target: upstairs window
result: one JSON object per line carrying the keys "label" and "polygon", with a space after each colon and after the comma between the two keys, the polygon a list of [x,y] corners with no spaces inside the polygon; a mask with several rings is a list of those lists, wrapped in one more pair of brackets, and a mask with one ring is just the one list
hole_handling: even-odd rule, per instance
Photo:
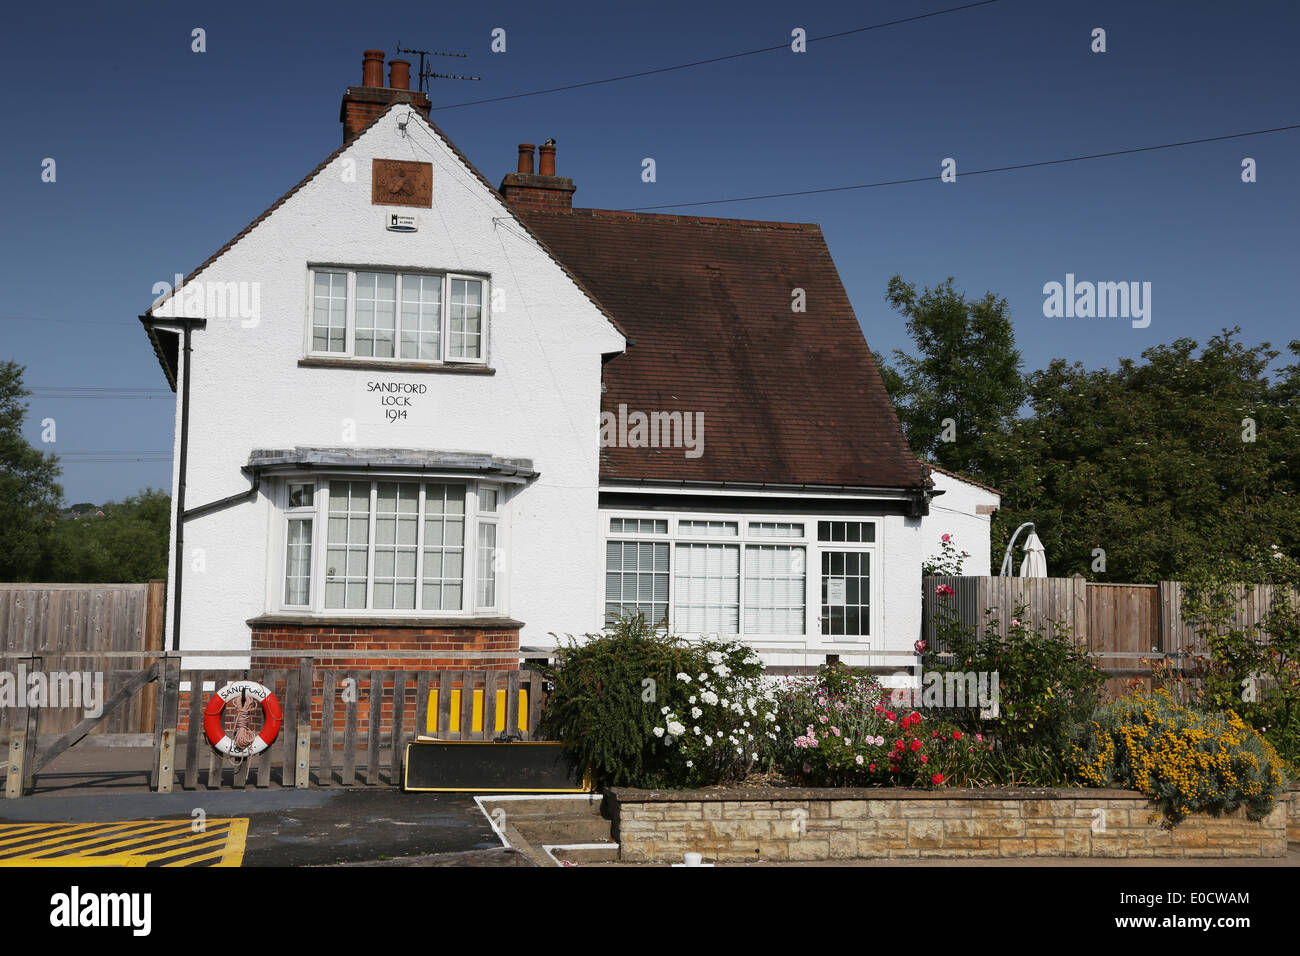
{"label": "upstairs window", "polygon": [[314,356],[418,362],[485,363],[487,281],[483,278],[459,275],[316,268],[311,270],[311,323],[309,353]]}

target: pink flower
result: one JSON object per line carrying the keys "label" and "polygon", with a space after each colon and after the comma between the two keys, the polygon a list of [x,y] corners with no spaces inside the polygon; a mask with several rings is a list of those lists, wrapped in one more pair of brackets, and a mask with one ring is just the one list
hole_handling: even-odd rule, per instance
{"label": "pink flower", "polygon": [[984,739],[981,733],[977,733],[976,736],[976,741],[979,742],[983,742]]}
{"label": "pink flower", "polygon": [[864,759],[861,755],[855,756],[855,763],[860,766],[864,763]]}
{"label": "pink flower", "polygon": [[956,592],[950,585],[942,584],[935,587],[935,595],[948,596],[953,596]]}
{"label": "pink flower", "polygon": [[819,721],[822,725],[828,723],[829,718],[825,715],[819,715]]}
{"label": "pink flower", "polygon": [[802,766],[802,771],[806,774],[811,773],[812,768],[810,764],[806,763]]}
{"label": "pink flower", "polygon": [[1017,618],[1013,617],[1010,622],[1011,627],[1020,627],[1021,623]]}
{"label": "pink flower", "polygon": [[914,648],[917,654],[921,654],[925,652],[928,643],[923,639],[915,641]]}
{"label": "pink flower", "polygon": [[834,735],[838,737],[841,736],[841,732],[838,727],[832,726],[830,729]]}
{"label": "pink flower", "polygon": [[951,539],[951,534],[946,533],[941,536],[941,541],[944,543],[948,543]]}

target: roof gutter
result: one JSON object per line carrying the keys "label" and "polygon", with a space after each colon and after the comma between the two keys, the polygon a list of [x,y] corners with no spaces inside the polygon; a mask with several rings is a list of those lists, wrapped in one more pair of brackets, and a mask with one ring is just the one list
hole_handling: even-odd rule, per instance
{"label": "roof gutter", "polygon": [[820,493],[835,494],[852,493],[874,495],[906,500],[909,504],[908,517],[922,517],[929,514],[930,499],[946,493],[942,490],[923,486],[904,487],[833,485],[794,483],[717,481],[678,479],[620,478],[601,478],[600,485],[616,485],[710,489],[746,491],[761,491],[795,493]]}

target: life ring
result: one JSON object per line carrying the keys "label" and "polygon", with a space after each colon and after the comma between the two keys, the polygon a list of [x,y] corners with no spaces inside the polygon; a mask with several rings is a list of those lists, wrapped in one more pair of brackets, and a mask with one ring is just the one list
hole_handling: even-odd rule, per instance
{"label": "life ring", "polygon": [[[281,728],[283,717],[279,702],[270,689],[254,681],[241,680],[228,683],[213,694],[204,711],[204,730],[209,744],[223,756],[248,757],[264,752],[275,740]],[[251,742],[242,747],[236,746],[236,741],[224,733],[222,715],[226,704],[236,700],[237,705],[245,704],[249,698],[260,704],[264,715],[263,727]],[[239,734],[238,723],[235,734]]]}

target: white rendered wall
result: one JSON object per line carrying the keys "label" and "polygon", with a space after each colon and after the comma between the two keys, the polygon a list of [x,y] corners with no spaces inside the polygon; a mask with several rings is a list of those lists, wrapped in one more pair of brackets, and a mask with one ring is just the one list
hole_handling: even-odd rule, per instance
{"label": "white rendered wall", "polygon": [[968,576],[988,576],[996,571],[991,569],[991,514],[977,514],[978,506],[999,507],[1000,497],[992,491],[935,470],[931,474],[937,490],[946,492],[932,499],[930,515],[925,519],[927,544],[923,558],[939,554],[941,534],[950,533],[958,550],[968,552],[970,556],[963,564],[963,573]]}
{"label": "white rendered wall", "polygon": [[[240,469],[254,448],[341,446],[467,451],[531,459],[541,476],[513,497],[508,513],[508,595],[500,612],[524,621],[523,643],[540,643],[549,631],[582,631],[590,627],[590,581],[604,557],[587,546],[596,533],[601,354],[622,349],[622,336],[416,113],[404,135],[396,127],[410,110],[396,107],[194,280],[198,283],[258,283],[260,319],[208,317],[207,329],[194,334],[186,507],[192,508],[248,489]],[[307,350],[308,264],[489,273],[491,290],[504,294],[504,308],[489,309],[487,355],[495,376],[298,367]],[[264,490],[258,499],[186,522],[182,648],[248,648],[247,620],[269,611],[268,579],[278,555],[267,555],[274,513]],[[374,157],[433,163],[433,209],[371,205],[371,162]],[[415,382],[429,387],[404,423],[388,424],[364,384],[373,380]],[[385,217],[392,211],[418,215],[419,231],[405,235],[384,229]],[[202,315],[177,298],[157,310],[158,315]],[[355,442],[345,442],[345,421],[355,421]]]}

